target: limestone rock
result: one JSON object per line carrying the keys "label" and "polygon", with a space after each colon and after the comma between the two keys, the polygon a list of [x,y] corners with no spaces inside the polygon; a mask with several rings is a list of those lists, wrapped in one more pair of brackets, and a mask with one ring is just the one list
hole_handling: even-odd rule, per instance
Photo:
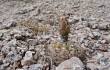
{"label": "limestone rock", "polygon": [[57,70],[84,70],[84,66],[80,59],[76,57],[74,57],[70,58],[70,59],[63,62],[55,69]]}

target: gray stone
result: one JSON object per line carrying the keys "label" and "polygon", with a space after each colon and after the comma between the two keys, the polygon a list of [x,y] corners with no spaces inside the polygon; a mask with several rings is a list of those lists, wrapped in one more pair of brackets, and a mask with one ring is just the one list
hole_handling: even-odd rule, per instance
{"label": "gray stone", "polygon": [[110,43],[110,35],[108,34],[109,35],[104,36],[104,40],[105,39],[107,43]]}
{"label": "gray stone", "polygon": [[96,38],[101,36],[102,35],[98,32],[93,32],[94,37]]}
{"label": "gray stone", "polygon": [[41,64],[34,64],[29,66],[29,70],[42,70],[43,69],[43,65]]}
{"label": "gray stone", "polygon": [[33,60],[33,55],[31,54],[35,53],[31,51],[27,51],[25,54],[25,55],[21,61],[21,62],[22,65],[26,65],[28,62],[29,66],[31,64],[31,60]]}
{"label": "gray stone", "polygon": [[56,66],[56,70],[84,70],[84,66],[80,59],[76,57],[74,57],[70,58],[70,59],[63,62],[57,67]]}
{"label": "gray stone", "polygon": [[104,30],[109,30],[110,28],[110,23],[106,23],[108,22],[104,23],[100,23],[98,27],[99,29]]}
{"label": "gray stone", "polygon": [[90,38],[94,38],[94,36],[92,32],[90,32],[89,35]]}
{"label": "gray stone", "polygon": [[108,49],[107,51],[110,52],[110,46],[109,44]]}
{"label": "gray stone", "polygon": [[29,46],[29,50],[32,51],[36,50],[35,49],[35,47],[33,46]]}
{"label": "gray stone", "polygon": [[28,66],[23,66],[22,68],[26,70],[28,70]]}
{"label": "gray stone", "polygon": [[41,37],[45,39],[49,39],[50,37],[50,35],[42,35]]}
{"label": "gray stone", "polygon": [[37,43],[37,39],[28,39],[27,42],[29,45],[30,46],[35,46]]}
{"label": "gray stone", "polygon": [[106,43],[106,40],[102,40],[101,43],[104,44]]}
{"label": "gray stone", "polygon": [[14,35],[15,39],[19,40],[23,40],[25,36],[24,36],[20,34],[16,34]]}
{"label": "gray stone", "polygon": [[33,55],[31,54],[35,53],[31,51],[27,51],[25,55],[24,60],[26,59],[27,60],[33,59]]}
{"label": "gray stone", "polygon": [[16,26],[17,23],[12,19],[9,19],[3,22],[3,26],[4,28],[8,28]]}

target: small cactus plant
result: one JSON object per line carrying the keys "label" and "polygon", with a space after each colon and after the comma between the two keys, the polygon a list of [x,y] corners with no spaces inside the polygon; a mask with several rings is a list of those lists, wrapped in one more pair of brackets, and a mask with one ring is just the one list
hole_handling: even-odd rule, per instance
{"label": "small cactus plant", "polygon": [[59,30],[61,37],[63,40],[63,42],[67,42],[68,40],[68,35],[70,31],[70,28],[69,23],[66,17],[62,16],[61,18],[60,16],[59,23]]}

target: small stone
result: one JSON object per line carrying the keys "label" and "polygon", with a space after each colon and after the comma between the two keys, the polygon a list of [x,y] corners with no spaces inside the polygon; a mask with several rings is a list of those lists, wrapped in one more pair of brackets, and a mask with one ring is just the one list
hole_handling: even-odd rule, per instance
{"label": "small stone", "polygon": [[97,28],[97,24],[95,24],[91,26],[93,27],[91,28],[96,29]]}
{"label": "small stone", "polygon": [[51,37],[48,35],[42,35],[41,37],[45,39],[49,39]]}
{"label": "small stone", "polygon": [[23,40],[24,39],[23,35],[19,34],[15,34],[17,35],[14,35],[15,39],[19,40]]}
{"label": "small stone", "polygon": [[37,40],[35,39],[28,39],[27,41],[30,46],[35,46],[37,44]]}
{"label": "small stone", "polygon": [[3,27],[7,29],[11,27],[17,26],[16,25],[17,23],[12,19],[10,19],[3,22]]}
{"label": "small stone", "polygon": [[94,38],[94,36],[92,32],[90,32],[89,35],[90,38]]}
{"label": "small stone", "polygon": [[31,51],[27,51],[25,54],[25,55],[21,61],[21,65],[23,66],[24,65],[30,65],[33,61],[33,53],[35,53]]}
{"label": "small stone", "polygon": [[101,35],[99,32],[93,32],[94,38],[99,38]]}
{"label": "small stone", "polygon": [[106,22],[107,23],[100,23],[98,27],[100,30],[109,30],[110,28],[110,24]]}
{"label": "small stone", "polygon": [[108,35],[104,36],[105,39],[107,43],[110,43],[110,35]]}
{"label": "small stone", "polygon": [[3,63],[4,63],[8,62],[4,59],[3,61],[2,59]]}
{"label": "small stone", "polygon": [[110,44],[108,47],[108,52],[110,52]]}
{"label": "small stone", "polygon": [[10,50],[10,47],[6,46],[3,46],[2,50],[1,50],[4,54],[8,54]]}
{"label": "small stone", "polygon": [[28,70],[28,66],[23,66],[22,68],[26,70]]}
{"label": "small stone", "polygon": [[101,43],[104,44],[106,43],[106,40],[102,40]]}
{"label": "small stone", "polygon": [[25,55],[24,59],[29,60],[33,58],[33,55],[31,54],[35,53],[31,51],[27,51],[25,54]]}
{"label": "small stone", "polygon": [[43,69],[43,65],[41,64],[34,64],[29,66],[29,70],[42,70]]}
{"label": "small stone", "polygon": [[34,46],[29,46],[29,49],[30,51],[34,51],[35,50]]}

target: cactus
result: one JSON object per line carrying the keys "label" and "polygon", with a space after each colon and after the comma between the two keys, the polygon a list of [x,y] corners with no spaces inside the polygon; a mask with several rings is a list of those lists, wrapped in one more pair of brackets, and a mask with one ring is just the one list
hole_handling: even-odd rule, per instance
{"label": "cactus", "polygon": [[70,28],[69,23],[66,17],[62,16],[61,18],[60,16],[59,23],[59,30],[61,37],[63,40],[63,42],[67,42],[68,40],[68,35],[70,31]]}

